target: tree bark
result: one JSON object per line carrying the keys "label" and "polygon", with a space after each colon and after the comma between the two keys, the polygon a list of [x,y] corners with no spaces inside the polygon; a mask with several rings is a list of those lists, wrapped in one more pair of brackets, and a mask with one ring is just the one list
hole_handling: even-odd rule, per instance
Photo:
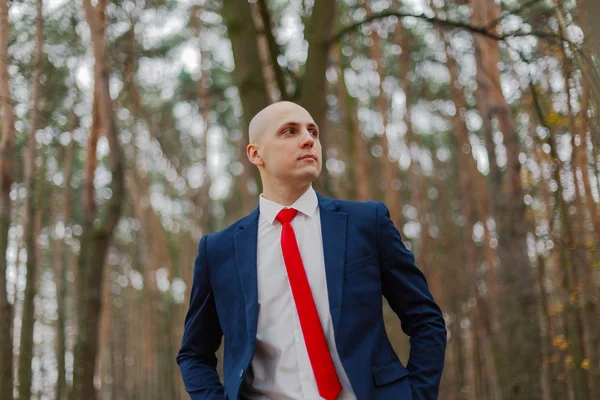
{"label": "tree bark", "polygon": [[[593,377],[597,368],[596,363],[591,361],[597,359],[592,341],[592,333],[589,318],[598,318],[593,315],[586,315],[586,306],[594,292],[591,285],[593,281],[588,253],[584,250],[588,235],[584,218],[584,207],[580,193],[586,191],[577,176],[577,170],[581,152],[586,150],[580,147],[582,137],[579,136],[580,142],[576,143],[577,130],[571,104],[572,98],[570,80],[571,76],[566,50],[563,45],[562,62],[566,96],[568,124],[571,138],[571,176],[575,188],[574,193],[575,218],[569,218],[567,223],[573,224],[571,249],[569,252],[572,258],[572,265],[576,279],[575,286],[578,299],[574,306],[576,315],[578,335],[578,340],[581,350],[582,361],[587,360],[590,365],[589,370],[581,370],[584,376],[587,399],[596,399],[596,390]],[[565,33],[565,26],[559,11],[557,9],[560,30]]]}
{"label": "tree bark", "polygon": [[[67,273],[69,269],[66,266],[71,264],[66,253],[64,238],[56,238],[54,245],[53,259],[56,289],[57,307],[56,335],[57,379],[55,400],[65,400],[67,396],[66,371],[66,354],[67,350],[66,343],[67,299]],[[62,192],[62,212],[56,212],[57,218],[56,223],[62,223],[65,228],[71,217],[71,181],[73,173],[73,165],[75,141],[72,137],[71,140],[64,152],[63,158],[64,162],[64,186]],[[72,112],[68,130],[72,133],[76,126],[77,118],[75,112]]]}
{"label": "tree bark", "polygon": [[335,0],[321,0],[315,2],[309,24],[306,29],[305,36],[309,46],[304,76],[303,75],[300,93],[300,103],[311,115],[318,126],[322,126],[326,115],[327,106],[326,99],[326,70],[329,63],[329,35],[334,24],[335,6]]}
{"label": "tree bark", "polygon": [[19,393],[19,399],[31,399],[33,345],[34,311],[34,300],[36,293],[38,275],[37,244],[35,232],[35,226],[33,218],[37,209],[36,182],[34,171],[36,152],[36,142],[35,135],[41,124],[40,92],[41,86],[40,77],[42,73],[43,41],[44,43],[42,0],[37,0],[36,4],[37,18],[36,16],[35,43],[31,92],[31,105],[26,154],[24,158],[24,184],[26,191],[26,196],[24,200],[23,227],[25,248],[27,253],[25,293],[23,303],[18,371]]}
{"label": "tree bark", "polygon": [[257,169],[251,164],[245,155],[248,142],[248,133],[247,129],[250,121],[256,114],[270,103],[263,72],[263,68],[257,43],[257,31],[252,16],[252,6],[245,0],[223,1],[222,15],[227,28],[232,47],[235,65],[235,80],[238,88],[243,110],[242,127],[242,138],[240,142],[240,154],[244,168],[240,188],[243,206],[240,211],[242,215],[248,213],[255,207],[257,202],[248,190],[248,185],[253,178],[256,183],[260,194],[261,190],[260,177]]}
{"label": "tree bark", "polygon": [[[515,121],[510,108],[501,90],[499,69],[500,53],[498,41],[479,35],[474,35],[477,64],[477,98],[487,137],[491,179],[490,183],[496,223],[499,240],[498,253],[502,266],[504,327],[507,333],[508,347],[504,352],[511,355],[511,368],[505,368],[505,373],[501,383],[504,390],[503,397],[510,400],[524,399],[531,400],[539,400],[541,395],[541,377],[537,361],[542,356],[540,331],[537,318],[531,318],[537,313],[537,300],[535,294],[535,282],[526,247],[527,224],[522,223],[526,220],[523,188],[520,175],[520,164],[519,159],[520,147]],[[485,26],[500,16],[499,6],[492,0],[471,0],[473,25]],[[495,147],[491,137],[494,118],[498,122],[498,126],[503,136],[507,155],[506,182],[502,182],[498,167],[494,158]]]}
{"label": "tree bark", "polygon": [[339,59],[340,75],[338,79],[338,89],[340,105],[347,134],[348,152],[347,164],[348,172],[353,183],[351,190],[351,197],[360,201],[365,201],[371,199],[371,191],[370,182],[368,178],[366,165],[367,161],[366,141],[360,129],[359,122],[357,117],[356,100],[348,92],[345,80],[345,71],[346,65],[343,55],[339,49],[339,54],[335,54]]}
{"label": "tree bark", "polygon": [[8,299],[6,278],[7,264],[8,231],[11,223],[11,205],[10,192],[13,181],[13,164],[15,141],[15,135],[13,102],[10,86],[10,76],[8,70],[9,57],[8,50],[8,45],[10,38],[10,28],[8,16],[8,0],[0,0],[0,103],[2,111],[2,128],[0,140],[0,322],[0,335],[2,339],[0,345],[0,399],[13,399],[13,361],[12,306]]}
{"label": "tree bark", "polygon": [[[201,210],[201,214],[199,222],[203,232],[211,232],[214,228],[211,213],[211,208],[212,202],[210,196],[211,177],[208,171],[208,131],[210,126],[211,112],[211,106],[206,84],[209,77],[209,69],[202,69],[203,61],[207,55],[203,54],[201,48],[197,48],[200,54],[199,61],[199,67],[202,72],[201,79],[198,80],[196,87],[198,108],[202,119],[203,134],[200,145],[199,161],[202,166],[203,182],[199,195],[199,203]],[[198,12],[193,12],[193,28],[196,36],[201,40],[203,33],[201,20],[198,16]],[[240,156],[244,157],[244,153]]]}
{"label": "tree bark", "polygon": [[[465,218],[464,238],[467,270],[471,275],[471,295],[478,301],[473,311],[472,320],[479,342],[477,348],[480,354],[482,347],[486,354],[482,364],[486,372],[483,377],[488,381],[486,385],[481,385],[489,392],[488,399],[501,400],[501,389],[498,381],[497,368],[497,352],[493,351],[493,343],[494,333],[490,322],[494,319],[490,299],[480,294],[477,288],[478,283],[479,257],[477,247],[472,237],[473,228],[477,220],[477,213],[483,210],[477,206],[478,201],[476,197],[478,193],[477,187],[478,171],[469,138],[469,132],[464,118],[461,117],[462,113],[466,112],[468,107],[458,81],[459,72],[457,63],[452,53],[450,44],[446,38],[443,31],[439,28],[438,32],[443,40],[448,69],[450,73],[450,94],[456,109],[452,122],[454,134],[454,152],[458,159],[458,182],[462,213]],[[478,216],[487,230],[486,221],[487,213]],[[485,242],[483,248],[489,248],[489,242]]]}
{"label": "tree bark", "polygon": [[290,100],[287,92],[285,80],[282,67],[279,65],[278,58],[281,55],[276,41],[273,35],[271,19],[266,0],[257,0],[256,5],[260,16],[264,39],[268,48],[268,53],[270,61],[269,66],[271,70],[279,92],[279,98],[282,100]]}
{"label": "tree bark", "polygon": [[[97,215],[95,211],[93,180],[87,174],[84,185],[88,194],[88,205],[85,209],[80,254],[78,261],[79,276],[77,313],[78,317],[78,329],[74,354],[73,379],[73,388],[70,394],[70,400],[88,399],[93,400],[98,397],[94,387],[94,376],[98,347],[98,341],[104,266],[113,233],[121,215],[122,201],[124,194],[124,178],[122,150],[118,138],[118,131],[114,118],[112,101],[109,94],[109,71],[107,61],[105,34],[105,0],[100,0],[95,8],[88,0],[83,0],[86,19],[90,29],[93,53],[95,61],[94,74],[95,78],[96,106],[93,110],[98,117],[93,121],[99,125],[92,127],[92,141],[96,131],[101,130],[108,140],[110,148],[108,163],[112,176],[110,185],[111,195],[104,205],[103,216]],[[88,160],[94,160],[95,146],[88,148]]]}
{"label": "tree bark", "polygon": [[[571,280],[569,270],[569,261],[566,252],[563,247],[563,243],[570,238],[569,226],[565,222],[566,210],[560,176],[563,166],[558,156],[553,129],[548,124],[544,117],[544,114],[537,95],[534,90],[532,96],[534,106],[541,123],[547,130],[549,134],[547,141],[550,158],[548,167],[551,171],[552,177],[557,184],[557,188],[554,199],[555,206],[560,208],[560,218],[561,228],[559,236],[553,238],[554,242],[558,244],[556,252],[553,253],[556,265],[558,285],[562,292],[560,297],[563,302],[568,295],[570,290],[569,286]],[[557,347],[562,351],[557,355],[556,363],[560,362],[562,369],[562,374],[557,377],[565,383],[566,396],[568,400],[576,400],[575,386],[570,366],[567,366],[562,358],[566,359],[570,351],[567,333],[572,330],[569,324],[569,316],[567,311],[562,311],[564,307],[560,302],[561,315],[557,316],[556,321],[556,330],[557,336],[553,337],[553,341],[557,341]],[[544,199],[544,203],[548,205],[546,212],[546,217],[549,227],[553,227],[553,221],[554,217],[549,208],[550,203],[549,194],[547,188],[542,185],[542,195]],[[562,318],[566,319],[563,324]],[[553,164],[556,159],[556,165]]]}
{"label": "tree bark", "polygon": [[[400,201],[400,192],[395,183],[398,173],[398,162],[390,160],[390,145],[387,133],[389,102],[385,95],[384,87],[383,83],[386,76],[383,67],[383,53],[381,49],[381,41],[378,33],[374,31],[371,35],[373,42],[369,49],[370,56],[376,63],[376,70],[379,77],[379,93],[377,97],[377,107],[382,118],[383,132],[379,132],[378,141],[382,149],[382,154],[378,161],[382,172],[382,181],[380,185],[383,191],[383,199],[389,210],[391,219],[395,222],[397,227],[401,220],[399,217],[402,213]],[[372,10],[368,7],[368,2],[364,2],[367,9],[367,15],[372,14]],[[401,21],[397,25],[397,30],[402,30]],[[404,54],[406,48],[402,48]],[[406,74],[406,70],[401,71]],[[420,264],[421,268],[424,266]]]}
{"label": "tree bark", "polygon": [[[326,100],[327,90],[326,71],[330,62],[330,36],[331,30],[334,25],[335,9],[335,0],[320,0],[314,2],[311,18],[305,29],[305,37],[309,45],[305,69],[299,88],[300,93],[299,104],[309,112],[318,126],[322,128],[320,138],[324,153],[324,166],[327,161],[327,150],[329,146],[329,138],[327,133],[322,130],[326,125],[326,113],[328,108]],[[321,190],[326,195],[330,194],[331,180],[328,169],[324,167],[317,183],[317,190]]]}

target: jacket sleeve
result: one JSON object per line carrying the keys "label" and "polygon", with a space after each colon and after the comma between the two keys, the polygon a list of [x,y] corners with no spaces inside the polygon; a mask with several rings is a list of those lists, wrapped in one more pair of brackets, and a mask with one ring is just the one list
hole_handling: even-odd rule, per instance
{"label": "jacket sleeve", "polygon": [[380,262],[383,294],[393,310],[399,317],[402,329],[410,338],[410,355],[407,368],[410,372],[409,378],[414,400],[433,400],[438,398],[439,387],[444,363],[447,334],[443,317],[441,311],[430,292],[424,275],[415,264],[414,255],[405,246],[402,241],[401,236],[390,218],[388,208],[382,203],[377,203],[377,239]]}
{"label": "jacket sleeve", "polygon": [[216,352],[220,345],[223,334],[217,315],[214,297],[211,287],[208,268],[207,249],[207,236],[203,236],[200,242],[195,262],[189,307],[185,320],[185,324],[182,345],[177,357],[177,362],[179,366],[186,389],[192,400],[213,399],[224,399],[224,390],[216,370],[217,363]]}

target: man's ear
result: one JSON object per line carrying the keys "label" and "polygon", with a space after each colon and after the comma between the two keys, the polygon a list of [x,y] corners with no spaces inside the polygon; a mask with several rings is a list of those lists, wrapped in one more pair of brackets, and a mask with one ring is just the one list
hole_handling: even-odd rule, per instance
{"label": "man's ear", "polygon": [[257,166],[264,166],[264,161],[260,155],[258,151],[258,147],[256,143],[252,143],[247,146],[247,156],[248,158],[251,163]]}

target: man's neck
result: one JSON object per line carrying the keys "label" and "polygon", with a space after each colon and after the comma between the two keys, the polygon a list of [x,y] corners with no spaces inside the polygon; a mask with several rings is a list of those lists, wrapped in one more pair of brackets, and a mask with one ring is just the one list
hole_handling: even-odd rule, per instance
{"label": "man's neck", "polygon": [[275,202],[284,206],[290,206],[308,190],[312,183],[309,183],[295,187],[283,186],[277,186],[271,187],[264,184],[262,196],[267,199],[271,201]]}

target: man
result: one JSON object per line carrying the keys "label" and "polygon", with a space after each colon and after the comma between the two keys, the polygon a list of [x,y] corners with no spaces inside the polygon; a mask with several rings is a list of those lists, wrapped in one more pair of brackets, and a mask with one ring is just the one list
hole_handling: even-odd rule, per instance
{"label": "man", "polygon": [[[429,290],[424,276],[415,265],[412,253],[405,247],[383,203],[333,200],[315,193],[311,184],[321,173],[322,155],[318,127],[305,109],[291,102],[279,102],[266,107],[254,117],[249,126],[248,158],[259,169],[263,187],[258,209],[222,231],[203,236],[199,246],[182,346],[177,358],[186,388],[192,399],[353,399],[428,400],[437,398],[444,359],[446,332],[442,315]],[[385,331],[382,309],[382,294],[400,319],[402,328],[411,338],[410,358],[405,369],[393,350]],[[216,370],[216,352],[224,335],[223,387]]]}

